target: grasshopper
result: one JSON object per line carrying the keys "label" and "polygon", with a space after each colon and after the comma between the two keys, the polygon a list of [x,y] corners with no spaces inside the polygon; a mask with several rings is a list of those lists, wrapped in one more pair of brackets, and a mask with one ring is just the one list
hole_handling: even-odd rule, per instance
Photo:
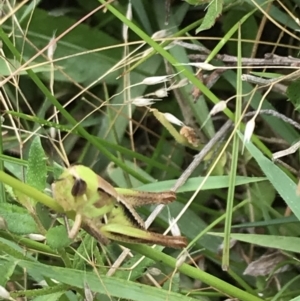
{"label": "grasshopper", "polygon": [[148,204],[167,204],[175,200],[176,196],[174,192],[168,191],[156,193],[157,192],[147,192],[125,189],[115,188],[101,177],[95,173],[89,168],[82,165],[74,165],[64,170],[57,181],[52,184],[53,195],[55,199],[62,207],[66,213],[72,211],[76,214],[73,226],[69,233],[69,238],[74,239],[78,233],[81,227],[97,239],[100,243],[107,244],[111,240],[122,242],[157,244],[168,247],[177,248],[184,248],[187,244],[187,238],[180,236],[167,236],[146,230],[142,219],[134,209],[136,207]]}

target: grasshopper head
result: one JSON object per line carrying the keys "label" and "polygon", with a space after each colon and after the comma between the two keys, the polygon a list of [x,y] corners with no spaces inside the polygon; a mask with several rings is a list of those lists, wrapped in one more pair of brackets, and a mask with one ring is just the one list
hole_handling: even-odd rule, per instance
{"label": "grasshopper head", "polygon": [[96,176],[93,171],[86,167],[81,165],[75,165],[77,166],[72,166],[64,170],[64,171],[52,186],[53,195],[57,202],[62,206],[65,211],[82,211],[82,208],[84,208],[87,202],[97,194],[97,180]]}

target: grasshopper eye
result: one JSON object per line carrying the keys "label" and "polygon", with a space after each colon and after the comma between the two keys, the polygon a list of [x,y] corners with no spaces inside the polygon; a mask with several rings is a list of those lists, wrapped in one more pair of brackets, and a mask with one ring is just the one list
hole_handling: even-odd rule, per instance
{"label": "grasshopper eye", "polygon": [[74,178],[75,180],[74,184],[72,188],[71,193],[74,197],[82,196],[86,191],[87,187],[87,185],[85,181],[79,178]]}

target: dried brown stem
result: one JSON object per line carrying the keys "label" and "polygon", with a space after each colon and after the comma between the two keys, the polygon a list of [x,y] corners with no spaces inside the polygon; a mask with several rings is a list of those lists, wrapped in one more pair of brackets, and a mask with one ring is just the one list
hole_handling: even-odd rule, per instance
{"label": "dried brown stem", "polygon": [[[224,138],[227,134],[234,124],[231,120],[228,120],[215,135],[203,148],[194,158],[194,159],[176,182],[174,186],[173,186],[171,190],[176,192],[182,185],[186,182],[193,172],[206,156],[218,142]],[[259,114],[271,115],[282,120],[287,123],[291,124],[294,127],[300,130],[300,124],[282,114],[279,113],[273,110],[260,110]],[[252,111],[245,114],[244,117],[249,117],[253,116],[258,112]]]}
{"label": "dried brown stem", "polygon": [[[300,65],[300,59],[289,56],[287,57],[275,55],[270,53],[266,53],[264,57],[265,58],[241,58],[241,64],[244,66],[282,66],[299,67]],[[225,64],[232,64],[236,65],[237,63],[238,58],[235,56],[233,56],[225,54],[219,54],[215,56],[215,59],[222,61]],[[209,54],[191,54],[187,56],[192,60],[203,61],[203,62],[207,59],[208,55]]]}

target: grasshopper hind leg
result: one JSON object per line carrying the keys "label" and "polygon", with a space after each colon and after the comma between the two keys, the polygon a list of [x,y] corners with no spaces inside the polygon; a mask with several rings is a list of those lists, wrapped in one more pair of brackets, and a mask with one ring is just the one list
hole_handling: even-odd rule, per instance
{"label": "grasshopper hind leg", "polygon": [[88,233],[96,239],[97,239],[100,244],[104,245],[108,245],[110,241],[105,235],[101,233],[101,227],[98,225],[89,220],[84,220],[82,224],[82,228]]}

